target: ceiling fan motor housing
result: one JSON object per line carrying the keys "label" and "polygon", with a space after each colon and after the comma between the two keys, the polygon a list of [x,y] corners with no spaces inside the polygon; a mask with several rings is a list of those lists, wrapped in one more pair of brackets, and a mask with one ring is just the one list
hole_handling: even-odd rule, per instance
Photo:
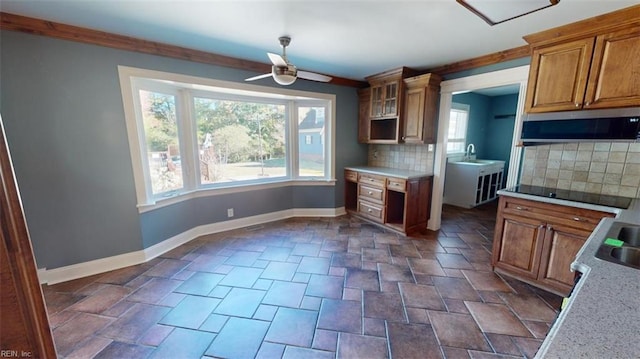
{"label": "ceiling fan motor housing", "polygon": [[289,64],[288,66],[272,66],[272,74],[274,79],[278,84],[283,85],[289,85],[295,82],[297,75],[297,68],[293,65]]}

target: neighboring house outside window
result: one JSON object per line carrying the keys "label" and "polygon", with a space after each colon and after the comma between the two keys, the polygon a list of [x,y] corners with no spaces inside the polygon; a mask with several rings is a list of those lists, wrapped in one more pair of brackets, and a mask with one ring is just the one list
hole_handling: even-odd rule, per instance
{"label": "neighboring house outside window", "polygon": [[335,96],[226,82],[124,67],[119,67],[139,204],[153,205],[158,199],[186,194],[195,190],[223,188],[305,179],[329,181],[333,179],[331,141],[325,143],[324,136],[334,126],[330,115],[335,102]]}

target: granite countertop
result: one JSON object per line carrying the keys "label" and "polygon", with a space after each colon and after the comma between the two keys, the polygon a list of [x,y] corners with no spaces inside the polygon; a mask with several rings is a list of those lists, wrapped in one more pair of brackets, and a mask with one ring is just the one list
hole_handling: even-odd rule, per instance
{"label": "granite countertop", "polygon": [[623,209],[504,191],[498,191],[502,195],[615,213],[617,217],[603,219],[592,233],[577,255],[571,267],[583,274],[573,291],[566,306],[561,312],[547,335],[535,358],[637,358],[640,351],[638,336],[640,332],[640,270],[601,260],[594,256],[614,222],[622,222],[634,225],[640,225],[640,199],[634,199],[628,209]]}
{"label": "granite countertop", "polygon": [[409,179],[434,176],[432,172],[425,172],[399,169],[384,167],[360,166],[351,166],[349,167],[345,167],[345,169],[369,173],[378,175],[389,176],[410,180]]}

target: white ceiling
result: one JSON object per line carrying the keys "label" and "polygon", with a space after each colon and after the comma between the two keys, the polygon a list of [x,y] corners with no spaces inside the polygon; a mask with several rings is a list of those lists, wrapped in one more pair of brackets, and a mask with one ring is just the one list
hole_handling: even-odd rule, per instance
{"label": "white ceiling", "polygon": [[[494,26],[489,25],[453,0],[418,0],[410,1],[388,0],[348,0],[344,1],[300,0],[277,1],[265,0],[130,0],[126,1],[92,0],[0,0],[0,11],[58,22],[245,59],[269,63],[266,52],[280,53],[278,36],[291,35],[292,41],[287,53],[290,61],[302,69],[359,80],[366,76],[401,66],[423,69],[432,68],[524,45],[522,36],[638,4],[637,0],[561,0],[558,5]],[[486,0],[491,1],[529,1],[525,0]]]}

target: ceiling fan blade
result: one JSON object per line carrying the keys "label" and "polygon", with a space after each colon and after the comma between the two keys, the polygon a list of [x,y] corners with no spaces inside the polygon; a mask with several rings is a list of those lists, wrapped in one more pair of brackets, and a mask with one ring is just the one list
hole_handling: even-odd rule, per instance
{"label": "ceiling fan blade", "polygon": [[288,65],[284,58],[280,55],[272,53],[267,53],[268,56],[272,63],[276,66],[281,67],[285,67]]}
{"label": "ceiling fan blade", "polygon": [[252,81],[268,77],[271,77],[272,75],[271,73],[268,73],[264,74],[252,77],[245,79],[245,81]]}
{"label": "ceiling fan blade", "polygon": [[316,73],[299,70],[297,72],[297,77],[299,78],[316,81],[323,82],[327,82],[331,81],[332,78],[328,76],[323,75]]}

